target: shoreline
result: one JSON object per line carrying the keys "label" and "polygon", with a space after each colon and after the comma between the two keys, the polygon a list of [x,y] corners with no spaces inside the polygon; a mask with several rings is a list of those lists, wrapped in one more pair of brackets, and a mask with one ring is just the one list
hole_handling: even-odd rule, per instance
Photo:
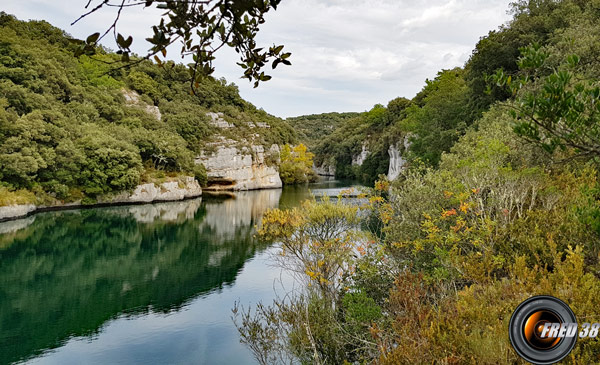
{"label": "shoreline", "polygon": [[110,201],[91,204],[69,203],[46,206],[37,206],[33,204],[20,204],[0,206],[0,212],[5,208],[10,207],[16,210],[25,209],[25,213],[2,217],[0,217],[0,223],[4,222],[17,220],[26,218],[42,212],[70,210],[85,209],[120,206],[132,206],[181,201],[190,200],[204,197],[217,198],[224,197],[231,198],[235,198],[235,194],[240,192],[266,190],[280,190],[283,188],[259,188],[261,189],[241,190],[236,191],[230,190],[220,190],[218,191],[204,190],[198,194],[189,195],[179,199],[159,199],[148,201]]}

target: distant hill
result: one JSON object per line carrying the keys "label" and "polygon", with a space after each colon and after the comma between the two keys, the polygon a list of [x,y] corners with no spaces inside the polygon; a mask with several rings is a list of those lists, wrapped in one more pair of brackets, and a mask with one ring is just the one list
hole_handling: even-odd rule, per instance
{"label": "distant hill", "polygon": [[316,114],[287,118],[286,120],[299,134],[298,138],[310,148],[312,149],[324,138],[331,134],[336,129],[346,121],[359,115],[361,113],[351,112],[340,113],[336,112],[332,112],[330,113]]}

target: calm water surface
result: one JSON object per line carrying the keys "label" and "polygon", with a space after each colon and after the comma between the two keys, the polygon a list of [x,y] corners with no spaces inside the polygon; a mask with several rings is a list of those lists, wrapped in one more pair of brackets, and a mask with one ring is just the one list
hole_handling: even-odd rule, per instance
{"label": "calm water surface", "polygon": [[[0,223],[0,364],[20,363],[47,364],[112,364],[116,363],[173,364],[255,364],[250,351],[239,343],[238,333],[231,319],[231,309],[236,301],[246,306],[262,301],[269,302],[289,279],[269,263],[270,248],[254,239],[254,227],[267,209],[292,207],[310,196],[311,191],[306,187],[236,193],[233,199],[204,198],[180,202],[42,213],[25,219]],[[309,186],[315,195],[336,195],[348,182],[327,181]]]}

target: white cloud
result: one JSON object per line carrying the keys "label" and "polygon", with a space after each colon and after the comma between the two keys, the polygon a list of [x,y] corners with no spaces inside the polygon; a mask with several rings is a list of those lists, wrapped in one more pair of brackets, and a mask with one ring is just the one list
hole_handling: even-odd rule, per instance
{"label": "white cloud", "polygon": [[[243,97],[269,112],[282,117],[330,111],[361,111],[399,96],[412,97],[421,89],[426,78],[433,78],[439,70],[463,65],[468,58],[478,39],[508,20],[509,0],[284,0],[276,12],[269,13],[259,35],[259,43],[264,45],[283,44],[292,52],[292,66],[280,66],[272,72],[273,79],[256,89],[245,80],[238,79],[242,72],[235,62],[238,56],[230,49],[218,54],[216,75],[237,83]],[[45,19],[79,38],[107,27],[115,13],[108,11],[93,15],[74,26],[68,25],[81,14],[86,0],[80,0],[77,7],[73,2],[59,2],[51,0],[3,0],[3,10],[23,19]],[[123,13],[120,32],[134,36],[134,51],[144,53],[149,46],[142,40],[149,35],[151,24],[159,18],[161,12],[136,9]],[[171,47],[168,55],[178,61],[177,47]],[[114,48],[114,43],[107,38],[106,45]]]}

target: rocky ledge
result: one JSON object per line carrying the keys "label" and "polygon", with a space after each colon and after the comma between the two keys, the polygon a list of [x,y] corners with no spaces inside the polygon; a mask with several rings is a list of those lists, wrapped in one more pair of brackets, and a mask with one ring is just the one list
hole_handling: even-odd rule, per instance
{"label": "rocky ledge", "polygon": [[[192,177],[187,176],[177,181],[170,181],[159,184],[150,183],[138,185],[132,192],[123,192],[116,195],[106,196],[99,198],[97,204],[89,205],[85,207],[111,205],[136,204],[166,201],[175,201],[202,196],[202,189],[196,180]],[[42,205],[38,206],[31,204],[12,205],[0,207],[0,221],[10,220],[25,217],[39,211],[57,210],[62,209],[78,208],[83,206],[80,201],[75,203],[58,204],[46,206]]]}
{"label": "rocky ledge", "polygon": [[196,180],[192,177],[187,176],[178,181],[170,181],[157,185],[153,183],[142,184],[137,186],[132,193],[126,192],[121,193],[115,196],[105,197],[98,199],[99,204],[106,203],[110,204],[121,203],[125,204],[138,203],[147,203],[161,201],[174,201],[197,197],[202,195],[202,189]]}
{"label": "rocky ledge", "polygon": [[204,153],[196,158],[196,163],[201,163],[206,167],[208,178],[208,186],[204,189],[213,191],[224,190],[231,190],[235,191],[277,188],[281,188],[282,184],[277,167],[277,162],[279,158],[279,146],[274,143],[266,153],[263,145],[253,145],[245,147],[235,147],[235,141],[224,140],[212,145],[214,152],[210,153]]}

